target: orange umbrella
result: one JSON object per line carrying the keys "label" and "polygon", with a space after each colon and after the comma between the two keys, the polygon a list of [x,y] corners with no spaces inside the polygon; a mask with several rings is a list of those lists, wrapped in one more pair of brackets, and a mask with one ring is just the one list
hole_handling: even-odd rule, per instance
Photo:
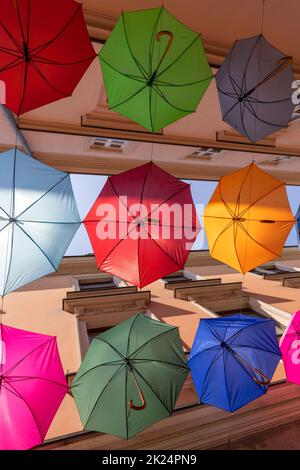
{"label": "orange umbrella", "polygon": [[239,271],[244,273],[268,261],[281,256],[283,247],[295,220],[291,211],[284,182],[271,176],[253,163],[229,175],[222,177],[213,195],[204,212],[204,222],[211,256]]}

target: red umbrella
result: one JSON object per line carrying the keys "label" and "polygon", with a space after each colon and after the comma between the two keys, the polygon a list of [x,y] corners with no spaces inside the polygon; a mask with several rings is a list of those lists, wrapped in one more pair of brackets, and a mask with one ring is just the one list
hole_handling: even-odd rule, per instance
{"label": "red umbrella", "polygon": [[193,243],[200,229],[190,190],[190,186],[167,173],[151,162],[134,169],[109,178],[101,192],[84,221],[96,258],[98,268],[120,277],[137,286],[142,287],[160,278],[183,268]]}
{"label": "red umbrella", "polygon": [[89,38],[82,10],[82,6],[74,0],[1,0],[0,5],[0,80],[6,84],[6,106],[18,115],[71,95],[88,67],[96,55]]}

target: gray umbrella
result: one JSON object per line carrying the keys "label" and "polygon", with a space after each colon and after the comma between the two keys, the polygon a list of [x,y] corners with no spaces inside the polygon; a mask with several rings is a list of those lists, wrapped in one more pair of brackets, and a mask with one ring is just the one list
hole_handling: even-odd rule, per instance
{"label": "gray umbrella", "polygon": [[292,85],[294,78],[291,63],[292,58],[287,56],[270,44],[261,34],[235,42],[229,54],[220,68],[216,75],[216,80],[222,113],[223,120],[254,143],[268,135],[288,125],[294,108],[291,97],[293,92]]}

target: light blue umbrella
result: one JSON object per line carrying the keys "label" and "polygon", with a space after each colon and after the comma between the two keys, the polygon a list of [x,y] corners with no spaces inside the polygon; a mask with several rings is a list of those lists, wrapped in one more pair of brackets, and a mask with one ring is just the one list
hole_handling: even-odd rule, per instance
{"label": "light blue umbrella", "polygon": [[56,270],[63,256],[80,224],[80,218],[75,201],[69,174],[64,173],[46,165],[15,149],[0,154],[0,295],[5,295],[31,282]]}

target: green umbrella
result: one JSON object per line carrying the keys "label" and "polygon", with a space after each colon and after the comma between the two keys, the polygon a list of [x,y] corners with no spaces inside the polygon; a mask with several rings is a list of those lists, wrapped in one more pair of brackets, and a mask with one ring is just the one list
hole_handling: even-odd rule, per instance
{"label": "green umbrella", "polygon": [[110,36],[101,50],[99,56],[110,108],[128,117],[153,132],[157,131],[177,120],[195,111],[212,78],[212,73],[207,61],[199,34],[191,30],[179,21],[163,7],[137,11],[123,12]]}
{"label": "green umbrella", "polygon": [[177,328],[147,317],[142,314],[138,314],[115,327],[101,334],[94,339],[88,351],[72,384],[72,392],[76,402],[84,428],[88,430],[108,433],[127,439],[133,436],[147,427],[171,414],[188,372],[188,367]]}

